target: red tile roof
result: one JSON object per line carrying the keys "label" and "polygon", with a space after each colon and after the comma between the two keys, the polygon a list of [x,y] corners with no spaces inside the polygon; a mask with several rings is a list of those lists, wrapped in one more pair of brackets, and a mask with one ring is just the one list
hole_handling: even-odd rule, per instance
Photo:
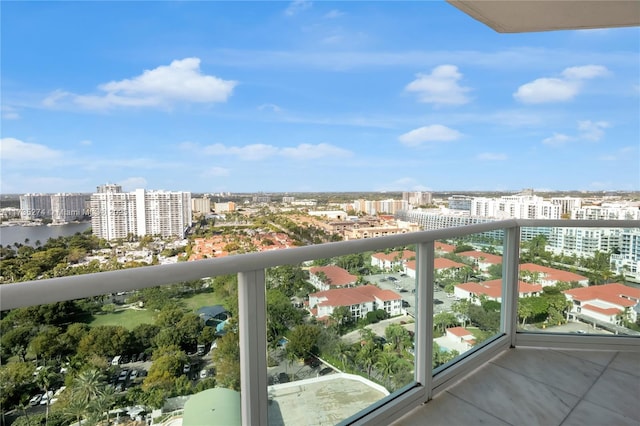
{"label": "red tile roof", "polygon": [[[501,297],[502,282],[501,278],[500,279],[492,280],[478,283],[474,282],[463,283],[455,286],[478,295],[484,295],[496,299]],[[542,286],[538,284],[530,284],[519,280],[518,285],[518,291],[525,294],[537,292],[542,292]]]}
{"label": "red tile roof", "polygon": [[465,328],[461,327],[450,327],[452,328],[448,328],[445,330],[459,337],[465,337],[469,336],[473,337],[472,333]]}
{"label": "red tile roof", "polygon": [[401,300],[401,296],[391,290],[383,290],[371,285],[365,285],[356,287],[333,289],[310,294],[309,297],[326,298],[326,300],[318,304],[322,306],[349,306],[368,302],[372,302],[378,299],[382,301],[390,301]]}
{"label": "red tile roof", "polygon": [[479,251],[468,251],[457,253],[457,255],[464,257],[470,257],[476,259],[481,260],[486,263],[497,264],[502,264],[502,256],[486,253]]}
{"label": "red tile roof", "polygon": [[556,269],[552,268],[531,263],[526,263],[519,266],[521,271],[537,272],[545,275],[547,279],[565,282],[578,281],[583,281],[589,278],[570,272]]}
{"label": "red tile roof", "polygon": [[381,252],[372,254],[372,257],[390,262],[397,261],[398,257],[402,260],[406,260],[410,258],[415,258],[416,252],[408,250],[403,250],[402,252],[398,251],[391,252],[388,254]]}
{"label": "red tile roof", "polygon": [[[437,270],[441,269],[456,268],[461,268],[467,266],[467,265],[453,261],[449,259],[445,258],[434,258],[434,268]],[[409,261],[405,264],[407,269],[416,270],[416,260],[411,260],[413,261]]]}
{"label": "red tile roof", "polygon": [[582,305],[582,309],[585,309],[593,311],[599,313],[607,315],[616,315],[623,311],[622,310],[615,308],[603,308],[589,304]]}
{"label": "red tile roof", "polygon": [[435,241],[434,245],[435,249],[441,251],[443,251],[449,253],[453,253],[456,247],[445,243]]}
{"label": "red tile roof", "polygon": [[572,289],[563,292],[569,295],[574,299],[582,302],[586,302],[592,300],[600,300],[624,307],[631,307],[636,305],[640,299],[640,289],[638,289],[617,283],[612,283],[603,285]]}
{"label": "red tile roof", "polygon": [[333,265],[327,265],[329,266],[310,267],[310,273],[315,275],[319,272],[323,272],[330,281],[329,284],[331,286],[341,286],[351,284],[357,282],[357,277],[351,274],[343,268]]}

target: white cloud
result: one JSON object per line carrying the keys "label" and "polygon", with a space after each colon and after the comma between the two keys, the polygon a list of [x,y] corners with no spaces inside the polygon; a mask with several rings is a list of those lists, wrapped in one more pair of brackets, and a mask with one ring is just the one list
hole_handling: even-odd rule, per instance
{"label": "white cloud", "polygon": [[296,147],[287,147],[281,149],[281,155],[283,156],[300,160],[315,159],[326,157],[347,157],[353,154],[349,151],[326,143],[321,143],[316,145],[308,144],[301,144]]}
{"label": "white cloud", "polygon": [[554,133],[553,136],[546,138],[542,141],[543,144],[553,146],[559,146],[564,144],[573,140],[574,138],[564,134],[558,133]]}
{"label": "white cloud", "polygon": [[617,157],[614,155],[603,155],[598,158],[598,160],[603,161],[613,161],[617,160]]}
{"label": "white cloud", "polygon": [[589,141],[596,142],[604,137],[604,129],[610,126],[608,122],[602,121],[598,121],[596,122],[588,120],[579,121],[577,126],[578,130],[578,135],[572,136],[560,133],[554,133],[553,136],[546,138],[541,143],[551,146],[559,146],[572,141]]}
{"label": "white cloud", "polygon": [[534,104],[552,102],[563,102],[571,100],[578,95],[582,88],[584,80],[605,76],[609,73],[606,67],[597,65],[585,65],[587,66],[570,67],[563,70],[561,74],[562,78],[540,78],[528,83],[521,85],[513,95],[515,99],[523,103],[530,104]]}
{"label": "white cloud", "polygon": [[18,112],[13,108],[7,105],[2,105],[1,108],[2,115],[2,119],[9,120],[16,120],[21,118]]}
{"label": "white cloud", "polygon": [[119,183],[122,186],[124,191],[132,191],[136,189],[146,188],[148,183],[146,179],[142,177],[130,177],[117,183]]}
{"label": "white cloud", "polygon": [[[263,160],[272,157],[280,157],[291,158],[301,160],[315,159],[327,157],[347,157],[353,154],[349,151],[331,144],[321,143],[319,144],[302,144],[292,147],[278,147],[266,144],[254,144],[242,146],[226,146],[223,144],[215,144],[206,146],[202,148],[202,152],[207,155],[226,156],[235,156],[241,160],[254,161]],[[189,147],[197,147],[197,145],[190,145]]]}
{"label": "white cloud", "polygon": [[483,161],[503,161],[508,159],[507,155],[502,153],[496,153],[484,152],[486,153],[481,153],[477,155],[476,159]]}
{"label": "white cloud", "polygon": [[79,145],[88,146],[92,145],[92,141],[90,140],[81,140]]}
{"label": "white cloud", "polygon": [[436,125],[424,126],[410,131],[400,136],[399,137],[400,142],[408,146],[418,146],[426,142],[451,141],[459,139],[462,135],[459,131],[437,124]]}
{"label": "white cloud", "polygon": [[151,70],[145,70],[142,74],[132,78],[118,81],[113,81],[99,85],[98,89],[104,94],[94,94],[78,95],[59,90],[52,93],[43,101],[44,106],[53,107],[59,104],[63,99],[70,98],[72,102],[82,107],[90,109],[106,109],[118,107],[168,107],[177,102],[198,103],[207,103],[226,102],[238,82],[230,80],[224,80],[214,76],[203,74],[200,69],[200,59],[193,57],[173,61],[167,66],[160,66]]}
{"label": "white cloud", "polygon": [[566,68],[562,73],[563,76],[568,79],[579,80],[588,79],[605,76],[609,74],[608,68],[598,65],[587,65],[583,66],[572,67]]}
{"label": "white cloud", "polygon": [[229,176],[230,174],[230,170],[226,168],[218,167],[211,167],[203,172],[200,177],[216,177]]}
{"label": "white cloud", "polygon": [[283,13],[288,16],[293,16],[311,7],[313,2],[304,0],[295,0],[290,3]]}
{"label": "white cloud", "polygon": [[329,19],[334,19],[343,16],[345,13],[336,9],[333,9],[324,15],[324,18]]}
{"label": "white cloud", "polygon": [[454,65],[441,65],[434,68],[430,74],[416,74],[417,78],[406,86],[405,90],[411,92],[416,92],[420,102],[431,103],[437,105],[462,105],[471,102],[466,93],[472,90],[467,87],[463,87],[458,84],[459,80],[462,79],[462,74],[458,71],[458,67]]}
{"label": "white cloud", "polygon": [[63,156],[62,152],[51,149],[44,145],[32,143],[24,142],[18,139],[12,138],[2,138],[0,141],[0,158],[3,160],[10,160],[18,162],[39,161],[49,161],[59,159]]}
{"label": "white cloud", "polygon": [[532,104],[550,102],[559,102],[571,100],[579,93],[580,86],[577,82],[564,80],[555,78],[540,78],[519,87],[517,91],[513,96],[521,102]]}
{"label": "white cloud", "polygon": [[258,110],[263,111],[270,111],[275,112],[277,113],[282,112],[282,108],[281,108],[277,105],[271,103],[268,103],[258,106]]}
{"label": "white cloud", "polygon": [[277,147],[271,145],[261,144],[253,144],[240,147],[232,146],[228,147],[222,144],[215,144],[204,147],[204,153],[210,155],[231,155],[236,156],[243,160],[248,160],[252,161],[261,160],[276,155],[278,151]]}
{"label": "white cloud", "polygon": [[604,129],[609,127],[609,123],[602,121],[597,122],[593,122],[589,120],[584,121],[578,121],[578,129],[580,132],[580,138],[592,141],[599,141],[604,135]]}

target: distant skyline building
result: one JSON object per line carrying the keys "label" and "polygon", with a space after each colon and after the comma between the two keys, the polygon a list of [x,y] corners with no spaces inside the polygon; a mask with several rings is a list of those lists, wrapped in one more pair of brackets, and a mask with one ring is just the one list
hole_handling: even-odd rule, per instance
{"label": "distant skyline building", "polygon": [[67,223],[73,221],[81,220],[89,214],[86,204],[87,196],[83,194],[58,193],[51,195],[51,199],[52,217],[53,223]]}
{"label": "distant skyline building", "polygon": [[448,198],[448,209],[454,210],[471,211],[471,205],[473,197],[464,195],[453,195]]}
{"label": "distant skyline building", "polygon": [[51,194],[33,194],[29,193],[20,196],[20,217],[24,220],[30,220],[46,218],[51,218],[52,214],[51,198]]}
{"label": "distant skyline building", "polygon": [[204,196],[201,198],[192,198],[191,200],[193,213],[201,213],[206,214],[210,213],[211,209],[211,200],[208,196]]}
{"label": "distant skyline building", "polygon": [[409,205],[414,206],[430,205],[433,200],[433,194],[430,192],[415,191],[417,192],[403,192],[403,201],[406,201]]}
{"label": "distant skyline building", "polygon": [[182,238],[191,223],[191,196],[190,192],[148,191],[141,189],[126,193],[121,191],[121,187],[114,185],[102,185],[91,197],[92,228],[94,235],[109,240],[121,238],[126,238],[131,234],[138,236],[151,235],[157,235],[163,237],[177,236]]}

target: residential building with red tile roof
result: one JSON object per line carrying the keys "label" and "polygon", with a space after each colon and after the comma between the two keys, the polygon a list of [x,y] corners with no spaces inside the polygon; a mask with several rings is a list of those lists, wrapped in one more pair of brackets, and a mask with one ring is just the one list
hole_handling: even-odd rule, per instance
{"label": "residential building with red tile roof", "polygon": [[404,264],[411,259],[415,259],[416,253],[410,250],[404,250],[402,251],[394,251],[387,254],[383,252],[377,253],[372,254],[371,259],[371,264],[384,270],[389,271],[396,267],[400,267]]}
{"label": "residential building with red tile roof", "polygon": [[502,264],[502,256],[498,255],[491,254],[479,251],[467,251],[463,252],[457,253],[458,256],[464,257],[472,259],[479,270],[483,272],[487,272],[488,268],[493,265],[497,265]]}
{"label": "residential building with red tile roof", "polygon": [[456,247],[452,245],[436,241],[434,244],[434,247],[436,252],[445,253],[452,253],[454,252]]}
{"label": "residential building with red tile roof", "polygon": [[396,316],[403,313],[402,306],[402,299],[400,295],[391,290],[384,290],[372,285],[333,289],[310,294],[309,297],[309,306],[311,314],[320,319],[325,319],[329,317],[337,307],[344,306],[349,308],[352,316],[355,319],[365,318],[367,313],[379,309],[383,309],[387,312],[389,316]]}
{"label": "residential building with red tile roof", "polygon": [[543,287],[550,286],[555,286],[559,282],[563,282],[568,283],[575,282],[584,287],[588,286],[588,278],[572,272],[560,270],[544,266],[531,263],[527,263],[519,265],[520,274],[520,278],[529,282],[540,283]]}
{"label": "residential building with red tile roof", "polygon": [[[434,258],[434,267],[435,271],[439,272],[445,275],[452,275],[462,268],[469,266],[446,258]],[[416,278],[416,260],[409,260],[404,266],[404,271],[409,277]]]}
{"label": "residential building with red tile roof", "polygon": [[327,290],[353,286],[357,283],[357,277],[351,274],[343,268],[333,265],[313,267],[309,268],[310,277],[310,281],[313,286],[319,290],[323,291]]}
{"label": "residential building with red tile roof", "polygon": [[474,346],[476,342],[475,338],[472,333],[465,328],[457,326],[459,327],[451,327],[446,329],[446,337],[453,341],[458,343],[462,343],[467,350]]}
{"label": "residential building with red tile roof", "polygon": [[599,320],[615,324],[621,324],[621,317],[625,317],[629,322],[636,322],[640,308],[640,289],[631,287],[618,283],[611,283],[602,285],[579,288],[563,291],[568,300],[572,302],[571,313],[579,314]]}
{"label": "residential building with red tile roof", "polygon": [[[461,299],[467,299],[480,306],[480,298],[483,296],[490,300],[501,302],[502,283],[502,279],[480,282],[470,282],[459,284],[454,286],[454,295]],[[536,296],[540,294],[543,287],[539,284],[532,284],[522,281],[518,281],[518,289],[519,297],[525,297]]]}

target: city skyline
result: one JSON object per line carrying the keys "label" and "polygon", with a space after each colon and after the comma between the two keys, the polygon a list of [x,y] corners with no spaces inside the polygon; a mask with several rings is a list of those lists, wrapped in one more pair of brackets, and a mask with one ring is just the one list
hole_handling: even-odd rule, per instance
{"label": "city skyline", "polygon": [[501,190],[640,190],[640,81],[640,30],[632,28],[499,35],[444,2],[294,2],[4,2],[3,9],[1,193],[56,192],[92,192],[98,183],[113,182],[130,191],[138,188],[201,192],[269,192]]}

